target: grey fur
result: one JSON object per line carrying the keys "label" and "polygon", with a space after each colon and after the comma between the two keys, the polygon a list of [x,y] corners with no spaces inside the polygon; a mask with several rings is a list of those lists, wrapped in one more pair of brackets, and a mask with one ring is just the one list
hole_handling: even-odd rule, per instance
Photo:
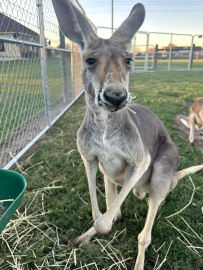
{"label": "grey fur", "polygon": [[[149,193],[149,210],[144,228],[138,237],[138,254],[134,270],[144,270],[144,264],[145,250],[151,242],[151,232],[154,220],[159,206],[170,190],[174,188],[178,179],[190,172],[198,171],[203,166],[193,169],[186,169],[177,176],[177,167],[179,163],[178,149],[173,142],[163,124],[155,114],[145,107],[138,104],[130,105],[130,94],[128,89],[129,77],[129,67],[127,59],[132,57],[127,50],[134,34],[140,27],[144,19],[144,8],[141,4],[135,5],[129,17],[114,34],[112,38],[105,40],[97,37],[89,27],[81,30],[79,35],[71,27],[64,29],[64,25],[73,18],[73,25],[77,24],[76,19],[81,22],[81,15],[75,12],[73,16],[73,5],[64,0],[53,0],[55,9],[59,11],[58,4],[61,9],[61,3],[68,4],[62,7],[64,15],[58,20],[66,36],[79,43],[84,42],[84,49],[82,53],[83,70],[82,75],[87,105],[84,120],[77,134],[77,142],[78,148],[85,165],[88,181],[94,222],[94,226],[85,233],[74,240],[74,244],[78,246],[88,242],[96,233],[105,234],[110,232],[113,222],[121,217],[120,207],[131,189],[138,198],[143,199],[146,193]],[[107,210],[103,215],[100,211],[97,202],[96,185],[96,174],[98,167],[104,175]],[[87,60],[93,58],[97,61],[93,64],[89,65]],[[120,192],[117,196],[117,185],[123,186]],[[80,35],[81,40],[76,41]],[[84,25],[85,18],[82,18]]]}
{"label": "grey fur", "polygon": [[133,37],[138,30],[142,24],[144,20],[145,16],[145,10],[143,5],[139,3],[134,6],[129,16],[114,33],[111,38],[112,39],[119,40],[122,45],[123,49],[126,50],[130,51],[131,47],[131,41]]}
{"label": "grey fur", "polygon": [[84,49],[84,45],[87,41],[90,35],[94,34],[94,31],[92,27],[81,12],[73,5],[71,3],[69,0],[52,0],[52,1],[62,33],[74,42],[78,43],[81,49]]}

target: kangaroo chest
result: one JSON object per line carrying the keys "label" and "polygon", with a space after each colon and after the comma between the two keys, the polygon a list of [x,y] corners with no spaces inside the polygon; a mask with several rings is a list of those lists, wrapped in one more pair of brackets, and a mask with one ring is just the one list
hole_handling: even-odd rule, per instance
{"label": "kangaroo chest", "polygon": [[120,179],[118,184],[122,184],[120,182],[121,179],[123,179],[126,172],[127,164],[126,160],[113,148],[113,146],[109,147],[111,148],[105,149],[97,149],[99,150],[97,154],[98,160],[99,158],[99,163],[100,171],[105,174],[109,177],[109,179],[116,181],[116,179]]}
{"label": "kangaroo chest", "polygon": [[125,178],[126,169],[128,164],[126,158],[125,146],[121,144],[114,138],[108,138],[108,135],[104,133],[105,134],[102,134],[98,137],[93,137],[91,141],[89,152],[90,153],[98,158],[100,171],[108,176],[108,178],[118,184],[122,184]]}
{"label": "kangaroo chest", "polygon": [[112,181],[119,185],[122,185],[125,179],[126,172],[129,165],[135,166],[137,160],[139,161],[139,154],[143,151],[137,151],[137,147],[135,147],[136,141],[138,137],[135,130],[133,136],[126,136],[126,131],[123,123],[120,118],[115,120],[116,116],[112,115],[110,119],[104,119],[102,123],[102,117],[95,123],[92,119],[88,119],[80,129],[78,133],[78,148],[82,156],[87,160],[94,160],[96,157],[99,161],[99,165],[100,171],[108,177]]}

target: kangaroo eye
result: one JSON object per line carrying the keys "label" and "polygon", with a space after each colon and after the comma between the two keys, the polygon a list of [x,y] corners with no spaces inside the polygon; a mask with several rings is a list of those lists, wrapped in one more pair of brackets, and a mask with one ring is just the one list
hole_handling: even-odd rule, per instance
{"label": "kangaroo eye", "polygon": [[131,62],[134,61],[130,58],[126,58],[128,59],[125,59],[125,63],[128,65],[131,65]]}
{"label": "kangaroo eye", "polygon": [[86,61],[87,65],[91,66],[92,65],[96,63],[98,61],[96,59],[92,58],[88,58]]}

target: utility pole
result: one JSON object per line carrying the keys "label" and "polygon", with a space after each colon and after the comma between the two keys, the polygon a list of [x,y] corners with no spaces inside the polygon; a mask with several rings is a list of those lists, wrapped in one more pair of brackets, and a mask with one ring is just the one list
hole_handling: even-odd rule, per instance
{"label": "utility pole", "polygon": [[112,36],[113,34],[113,0],[112,1]]}

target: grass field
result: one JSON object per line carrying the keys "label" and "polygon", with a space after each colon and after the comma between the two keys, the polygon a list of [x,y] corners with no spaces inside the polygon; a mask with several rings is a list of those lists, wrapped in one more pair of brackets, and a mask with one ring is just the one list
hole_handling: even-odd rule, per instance
{"label": "grass field", "polygon": [[[44,114],[44,98],[41,71],[41,66],[40,59],[24,59],[26,60],[4,61],[6,62],[0,61],[0,113],[1,117],[0,128],[0,136],[1,142],[5,142],[22,129],[24,125],[36,117],[40,115]],[[47,63],[48,85],[51,109],[59,100],[63,99],[63,93],[62,76],[60,58],[53,57],[47,59]],[[79,54],[75,54],[74,61],[74,74],[75,94],[79,93],[78,92],[77,88],[81,89],[81,62]],[[171,61],[171,69],[188,69],[188,60],[181,59],[181,60],[175,59]],[[70,98],[72,91],[71,59],[68,55],[67,60],[67,73]],[[157,66],[157,71],[162,70],[168,70],[168,60],[158,59]],[[203,69],[203,60],[199,59],[197,63],[194,59],[193,68]],[[144,60],[140,60],[136,59],[135,66],[140,68],[134,68],[137,70],[143,69],[144,65]],[[150,59],[148,65],[149,68],[153,65]],[[53,114],[52,120],[56,117]]]}
{"label": "grass field", "polygon": [[[27,144],[47,126],[45,114],[45,107],[42,76],[41,71],[41,64],[40,59],[19,59],[21,60],[4,61],[6,62],[0,61],[0,166],[3,167],[10,161],[10,155],[5,156],[5,152],[10,152],[14,155],[18,154]],[[47,58],[47,79],[49,95],[51,121],[53,121],[58,115],[73,99],[73,90],[75,97],[83,89],[81,82],[81,62],[79,54],[74,54],[74,89],[71,70],[71,58],[69,53],[66,58],[66,62],[67,66],[66,71],[68,88],[66,96],[67,98],[65,103],[64,98],[63,82],[60,56]],[[4,146],[4,151],[1,151],[1,146]],[[14,146],[12,142],[17,141]]]}
{"label": "grass field", "polygon": [[[188,64],[189,60],[187,59],[172,59],[170,63],[170,70],[183,69],[188,69]],[[170,61],[166,58],[164,61],[162,57],[157,59],[157,66],[156,70],[158,71],[163,70],[168,70],[168,63]],[[195,59],[193,60],[192,69],[203,69],[203,59],[199,59],[196,61]],[[135,67],[139,68],[143,68],[144,66],[144,59],[135,59]],[[153,70],[153,62],[151,58],[149,58],[148,61],[148,66],[149,70]]]}
{"label": "grass field", "polygon": [[[147,212],[147,200],[139,201],[131,192],[125,201],[121,208],[123,216],[120,222],[115,223],[110,234],[106,237],[96,236],[89,244],[76,249],[71,244],[73,239],[91,227],[93,223],[91,213],[91,207],[85,170],[76,146],[76,133],[82,121],[85,111],[85,101],[80,100],[49,130],[48,137],[49,141],[39,148],[35,148],[34,155],[20,162],[22,171],[27,180],[28,185],[23,203],[16,216],[9,225],[9,229],[0,236],[0,269],[4,270],[11,269],[64,269],[133,269],[137,253],[137,237],[144,225]],[[156,269],[173,270],[198,270],[203,269],[203,215],[202,211],[203,203],[203,171],[191,176],[195,188],[192,203],[180,214],[168,219],[166,217],[180,210],[189,203],[193,192],[193,186],[188,176],[184,178],[168,196],[159,209],[152,232],[152,243],[146,251],[145,269],[150,270]],[[173,126],[175,115],[179,113],[188,113],[188,104],[203,95],[203,79],[202,72],[172,72],[132,74],[130,81],[130,92],[137,97],[133,102],[143,104],[153,111],[164,123],[170,135],[178,147],[181,159],[179,169],[203,163],[202,151],[190,145],[179,137]],[[99,203],[101,210],[105,211],[104,187],[101,173],[98,171],[97,180]],[[192,248],[187,246],[194,246],[199,248]],[[159,267],[165,258],[164,263]]]}

